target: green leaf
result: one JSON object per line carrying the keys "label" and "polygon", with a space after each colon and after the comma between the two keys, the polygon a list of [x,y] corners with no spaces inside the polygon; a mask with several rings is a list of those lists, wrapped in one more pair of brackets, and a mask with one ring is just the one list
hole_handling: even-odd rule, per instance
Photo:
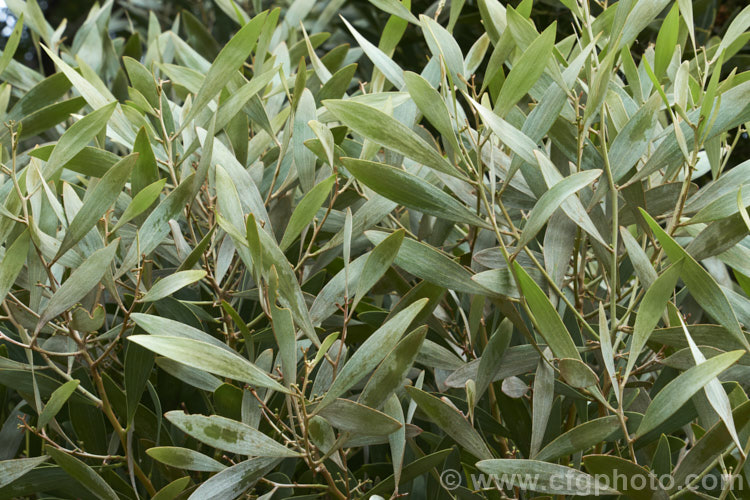
{"label": "green leaf", "polygon": [[750,26],[750,6],[746,6],[743,10],[736,15],[726,30],[717,50],[714,59],[721,57],[727,48],[735,42]]}
{"label": "green leaf", "polygon": [[514,261],[513,264],[520,290],[532,313],[539,332],[549,346],[555,356],[559,358],[569,358],[580,361],[580,355],[567,329],[546,295],[519,263]]}
{"label": "green leaf", "polygon": [[46,451],[65,472],[79,483],[96,497],[103,500],[119,500],[118,496],[109,484],[96,472],[82,461],[52,446],[47,446]]}
{"label": "green leaf", "polygon": [[161,179],[145,187],[137,193],[119,218],[116,225],[112,228],[112,232],[114,232],[125,224],[144,212],[158,199],[166,183],[166,179]]}
{"label": "green leaf", "polygon": [[678,3],[675,3],[667,15],[658,34],[655,47],[654,66],[654,73],[657,78],[661,78],[665,73],[675,51],[678,39],[679,29],[679,8]]}
{"label": "green leaf", "polygon": [[297,103],[293,121],[293,135],[294,139],[292,145],[294,161],[301,187],[304,192],[308,192],[313,187],[315,179],[315,165],[316,161],[314,153],[304,146],[304,142],[316,136],[312,129],[308,126],[308,122],[316,119],[316,110],[315,99],[309,89],[305,88]]}
{"label": "green leaf", "polygon": [[161,336],[153,335],[132,335],[128,339],[158,354],[195,368],[260,387],[265,387],[281,392],[288,392],[285,388],[273,379],[266,373],[239,355],[211,344],[187,338]]}
{"label": "green leaf", "polygon": [[21,459],[7,460],[0,461],[0,487],[6,486],[33,469],[48,459],[47,455],[38,457]]}
{"label": "green leaf", "polygon": [[425,414],[459,444],[463,447],[465,451],[480,459],[490,459],[493,455],[480,435],[463,416],[457,410],[440,399],[414,387],[407,386],[406,389],[408,394]]}
{"label": "green leaf", "polygon": [[[491,292],[484,287],[472,280],[472,274],[462,266],[435,248],[425,243],[414,240],[406,237],[402,242],[395,260],[395,264],[412,274],[442,287],[463,292],[490,296]],[[375,244],[379,244],[387,237],[387,233],[372,230],[365,232],[366,237]]]}
{"label": "green leaf", "polygon": [[165,235],[169,233],[170,229],[168,221],[176,215],[192,197],[193,183],[196,179],[194,173],[182,181],[179,186],[170,193],[149,215],[140,227],[138,233],[138,240],[132,243],[117,274],[117,277],[126,272],[136,263],[141,254],[149,255],[162,241]]}
{"label": "green leaf", "polygon": [[636,432],[636,437],[641,437],[661,424],[671,416],[696,393],[712,380],[732,365],[743,355],[743,351],[738,350],[720,354],[682,373],[663,388],[652,400]]}
{"label": "green leaf", "polygon": [[297,375],[297,356],[296,333],[294,326],[292,315],[289,309],[278,307],[274,302],[271,306],[272,325],[277,344],[279,348],[279,356],[281,360],[284,383],[288,387],[292,384],[296,383]]}
{"label": "green leaf", "polygon": [[134,195],[140,194],[142,190],[151,185],[159,179],[159,173],[155,156],[145,126],[138,131],[133,147],[133,153],[138,153],[137,160],[132,172],[131,181],[131,188]]}
{"label": "green leaf", "polygon": [[427,333],[427,326],[422,326],[405,336],[391,351],[373,373],[359,397],[358,402],[368,407],[379,408],[389,397],[393,393],[402,387],[405,379],[417,356]]}
{"label": "green leaf", "polygon": [[205,106],[218,95],[227,83],[228,79],[241,67],[252,52],[266,20],[267,10],[258,14],[238,31],[221,50],[206,73],[202,84],[196,95],[189,112],[176,133],[179,134]]}
{"label": "green leaf", "polygon": [[166,297],[170,296],[179,290],[203,279],[206,275],[206,271],[200,270],[186,270],[184,271],[179,271],[164,278],[156,282],[140,300],[142,302],[150,302],[159,300]]}
{"label": "green leaf", "polygon": [[98,250],[91,254],[63,283],[54,294],[41,315],[36,327],[36,332],[40,331],[48,322],[78,302],[93,288],[99,284],[113,261],[119,242],[119,238],[104,248]]}
{"label": "green leaf", "polygon": [[[552,363],[552,356],[549,349],[545,349],[542,356],[540,356],[536,371],[533,385],[532,412],[532,424],[529,456],[534,459],[542,445],[548,424],[551,411],[554,400],[554,387],[555,375]],[[504,321],[510,322],[506,318]],[[479,374],[481,374],[481,365]]]}
{"label": "green leaf", "polygon": [[55,390],[39,416],[37,423],[37,428],[42,428],[48,424],[59,412],[78,386],[80,382],[77,380],[70,380],[63,384]]}
{"label": "green leaf", "polygon": [[367,258],[357,283],[355,297],[353,302],[351,308],[355,309],[359,302],[382,277],[390,267],[397,255],[403,241],[405,232],[401,229],[393,233],[387,237],[374,248]]}
{"label": "green leaf", "polygon": [[593,474],[604,476],[610,484],[619,489],[622,493],[635,500],[664,500],[668,499],[660,484],[660,478],[655,476],[652,472],[620,457],[599,455],[589,455],[584,458],[585,468]]}
{"label": "green leaf", "polygon": [[449,73],[453,85],[457,86],[463,90],[465,86],[460,77],[466,74],[463,57],[459,44],[453,36],[435,20],[421,13],[419,17],[423,35],[428,46],[434,57],[441,59]]}
{"label": "green leaf", "polygon": [[412,72],[405,72],[404,77],[406,86],[410,95],[419,109],[427,119],[442,135],[450,144],[454,151],[459,151],[460,149],[450,114],[447,106],[437,90],[431,86],[429,82],[419,75]]}
{"label": "green leaf", "polygon": [[526,162],[533,165],[537,163],[535,152],[537,148],[536,144],[531,138],[489,109],[468,97],[469,101],[479,114],[484,124],[509,148]]}
{"label": "green leaf", "polygon": [[181,411],[176,410],[165,413],[167,420],[187,434],[204,443],[221,450],[242,455],[261,457],[296,457],[300,454],[283,446],[261,432],[243,423],[219,416],[189,415]]}
{"label": "green leaf", "polygon": [[565,200],[597,179],[601,174],[602,170],[588,170],[571,175],[558,182],[542,195],[530,213],[519,242],[518,246],[523,247],[529,244],[553,214]]}
{"label": "green leaf", "polygon": [[96,185],[87,195],[82,206],[70,224],[56,256],[58,258],[75,245],[95,226],[97,222],[114,203],[125,185],[138,158],[137,154],[131,154],[112,166]]}
{"label": "green leaf", "polygon": [[[689,474],[700,474],[710,465],[719,454],[724,452],[727,446],[731,444],[733,439],[723,421],[717,421],[689,450],[676,466],[673,472],[676,485],[685,484]],[[746,401],[733,410],[733,419],[738,429],[744,429],[750,421],[750,401]]]}
{"label": "green leaf", "polygon": [[3,301],[15,282],[25,263],[28,252],[30,239],[29,231],[25,229],[6,250],[5,254],[0,262],[0,301]]}
{"label": "green leaf", "polygon": [[191,481],[190,477],[186,476],[175,480],[171,482],[158,491],[152,498],[152,500],[172,500],[178,496],[188,485]]}
{"label": "green leaf", "polygon": [[559,367],[561,375],[566,382],[572,387],[577,388],[586,388],[598,385],[598,377],[592,369],[579,359],[562,358],[559,362]]}
{"label": "green leaf", "polygon": [[750,346],[741,328],[733,310],[727,298],[711,275],[697,262],[648,215],[644,210],[640,209],[641,213],[669,258],[674,263],[683,259],[682,271],[681,276],[695,300],[715,319],[750,351]]}
{"label": "green leaf", "polygon": [[325,158],[329,166],[333,166],[335,162],[335,145],[333,136],[330,129],[320,122],[316,120],[310,120],[307,124],[313,132],[320,143],[325,154]]}
{"label": "green leaf", "polygon": [[[137,344],[129,343],[126,348],[124,363],[124,383],[126,400],[127,416],[127,424],[129,428],[132,425],[137,412],[139,403],[151,375],[154,364],[154,357],[153,353]],[[187,379],[184,380],[189,383]]]}
{"label": "green leaf", "polygon": [[494,111],[501,117],[505,117],[521,98],[528,93],[544,72],[548,61],[553,52],[556,30],[556,22],[543,31],[514,62],[512,69],[507,76],[498,96],[495,100],[497,104]]}
{"label": "green leaf", "polygon": [[151,448],[145,451],[150,457],[168,466],[186,470],[206,472],[217,472],[225,469],[227,467],[208,456],[188,448],[184,448],[167,446]]}
{"label": "green leaf", "polygon": [[455,177],[464,178],[463,174],[454,167],[423,139],[408,127],[389,115],[373,107],[351,100],[327,100],[322,103],[334,116],[352,130],[370,140],[431,168]]}
{"label": "green leaf", "polygon": [[672,296],[683,266],[681,260],[672,265],[660,275],[646,291],[640,304],[633,330],[633,335],[625,374],[623,378],[627,380],[642,350],[659,321],[666,310],[667,303]]}
{"label": "green leaf", "polygon": [[305,195],[299,202],[295,208],[290,218],[279,246],[284,252],[293,243],[303,230],[315,217],[318,210],[331,193],[331,189],[335,183],[336,177],[332,176],[317,184],[310,190]]}
{"label": "green leaf", "polygon": [[17,19],[13,30],[7,39],[0,58],[0,73],[1,75],[13,59],[13,57],[18,47],[19,41],[20,41],[24,25],[23,21],[24,17],[23,12]]}
{"label": "green leaf", "polygon": [[218,473],[203,483],[193,491],[189,498],[191,500],[210,500],[218,498],[237,498],[250,488],[259,480],[267,475],[281,460],[277,458],[267,457],[262,457],[243,461]]}
{"label": "green leaf", "polygon": [[476,393],[478,398],[480,398],[493,380],[500,365],[504,355],[510,344],[513,332],[512,322],[505,317],[496,330],[490,338],[482,354],[477,371],[476,384]]}
{"label": "green leaf", "polygon": [[345,432],[351,432],[357,436],[368,435],[389,435],[403,427],[398,421],[379,411],[362,404],[346,399],[339,398],[328,404],[316,414],[326,419],[333,426]]}
{"label": "green leaf", "polygon": [[397,203],[450,221],[466,223],[485,228],[490,228],[489,224],[445,192],[424,179],[397,168],[381,163],[351,158],[342,158],[343,165],[361,182],[379,194]]}
{"label": "green leaf", "polygon": [[419,25],[419,20],[401,3],[397,0],[369,0],[374,6],[384,11],[408,21],[416,25]]}
{"label": "green leaf", "polygon": [[[745,455],[744,448],[737,433],[733,419],[731,404],[727,395],[718,379],[715,378],[705,385],[704,391],[709,403],[725,424],[738,449],[743,456]],[[706,362],[705,357],[693,340],[680,314],[677,315],[684,332],[696,366]]]}
{"label": "green leaf", "polygon": [[500,477],[507,477],[514,486],[524,488],[518,481],[533,475],[535,484],[531,490],[541,493],[556,495],[586,495],[617,494],[618,492],[598,482],[593,476],[569,467],[533,460],[511,459],[494,459],[477,462],[476,467],[482,472]]}
{"label": "green leaf", "polygon": [[373,63],[376,68],[397,88],[402,88],[404,85],[403,71],[390,57],[379,48],[371,43],[365,38],[342,16],[341,18],[345,25],[367,56]]}
{"label": "green leaf", "polygon": [[532,458],[536,460],[543,461],[552,461],[566,455],[572,455],[580,451],[584,451],[605,441],[612,439],[617,432],[621,430],[618,416],[610,415],[585,422],[557,437]]}
{"label": "green leaf", "polygon": [[321,402],[315,409],[316,414],[358,382],[377,366],[396,345],[403,334],[417,315],[427,303],[428,299],[421,299],[412,304],[385,323],[368,337],[341,369]]}
{"label": "green leaf", "polygon": [[71,160],[86,146],[87,146],[106,125],[113,113],[117,104],[116,102],[112,102],[88,114],[76,122],[68,128],[57,143],[50,156],[44,168],[44,174],[45,178],[49,178],[58,172],[65,164]]}

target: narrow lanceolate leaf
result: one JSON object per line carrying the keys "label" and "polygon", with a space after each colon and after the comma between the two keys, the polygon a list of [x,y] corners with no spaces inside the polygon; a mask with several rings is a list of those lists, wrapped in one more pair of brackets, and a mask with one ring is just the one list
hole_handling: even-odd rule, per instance
{"label": "narrow lanceolate leaf", "polygon": [[156,301],[169,296],[181,289],[203,279],[206,275],[206,271],[200,270],[187,270],[174,273],[156,282],[140,300],[142,302],[147,302]]}
{"label": "narrow lanceolate leaf", "polygon": [[354,309],[360,301],[380,279],[390,267],[397,255],[404,238],[404,230],[402,229],[393,233],[386,238],[374,248],[367,258],[358,281],[354,301],[351,308]]}
{"label": "narrow lanceolate leaf", "polygon": [[130,318],[135,321],[138,326],[150,334],[158,336],[171,336],[191,339],[202,342],[208,343],[230,352],[231,350],[225,343],[209,334],[190,326],[171,319],[148,314],[138,313],[133,313]]}
{"label": "narrow lanceolate leaf", "polygon": [[560,373],[565,382],[575,388],[586,388],[598,385],[598,378],[594,371],[585,363],[578,359],[563,358],[559,362]]}
{"label": "narrow lanceolate leaf", "polygon": [[339,398],[322,409],[318,414],[325,419],[333,426],[345,432],[349,432],[358,436],[368,435],[373,436],[383,436],[391,434],[399,430],[402,426],[398,421],[379,411],[362,404],[346,399]]}
{"label": "narrow lanceolate leaf", "polygon": [[227,468],[223,464],[208,456],[191,449],[177,447],[166,446],[162,447],[156,447],[146,450],[146,453],[152,458],[171,467],[194,471],[211,472],[217,472]]}
{"label": "narrow lanceolate leaf", "polygon": [[520,130],[516,128],[489,109],[470,98],[468,98],[481,117],[483,123],[487,127],[506,145],[516,154],[529,164],[536,164],[537,161],[534,153],[537,149],[535,142]]}
{"label": "narrow lanceolate leaf", "polygon": [[[492,295],[489,290],[472,280],[472,273],[440,251],[425,243],[408,238],[404,238],[395,261],[396,265],[408,272],[439,286],[461,292],[485,295]],[[387,237],[387,233],[373,230],[365,232],[366,237],[375,244],[379,244]]]}
{"label": "narrow lanceolate leaf", "polygon": [[453,406],[449,405],[440,399],[414,387],[406,386],[407,392],[421,410],[453,439],[463,447],[465,451],[478,458],[486,460],[491,459],[493,455],[480,435],[463,416]]}
{"label": "narrow lanceolate leaf", "polygon": [[284,252],[293,243],[303,230],[315,217],[318,210],[331,193],[331,189],[336,180],[335,176],[332,176],[317,184],[310,190],[305,195],[297,205],[290,218],[279,246]]}
{"label": "narrow lanceolate leaf", "polygon": [[403,386],[407,374],[418,354],[427,333],[427,326],[422,326],[404,337],[393,349],[373,373],[358,400],[361,404],[378,409],[389,397],[395,391]]}
{"label": "narrow lanceolate leaf", "polygon": [[50,397],[48,402],[39,416],[37,423],[37,428],[42,428],[48,424],[57,414],[62,408],[65,403],[77,388],[80,382],[77,380],[70,380],[55,390]]}
{"label": "narrow lanceolate leaf", "polygon": [[[688,475],[701,473],[713,462],[718,455],[723,453],[732,442],[732,438],[726,428],[725,424],[721,421],[717,421],[688,451],[686,455],[680,460],[674,470],[675,485],[684,484]],[[750,401],[746,401],[734,408],[733,417],[738,429],[744,429],[750,420]]]}
{"label": "narrow lanceolate leaf", "polygon": [[421,299],[400,312],[373,333],[355,352],[342,368],[320,404],[316,408],[315,413],[319,411],[339,397],[376,367],[397,343],[418,313],[422,310],[429,299]]}
{"label": "narrow lanceolate leaf", "polygon": [[0,74],[4,73],[3,72],[13,59],[13,57],[20,41],[24,25],[23,20],[24,17],[23,12],[17,20],[13,30],[7,39],[0,58]]}
{"label": "narrow lanceolate leaf", "polygon": [[15,282],[26,261],[30,240],[29,231],[25,229],[6,250],[5,254],[0,262],[0,301],[3,301]]}
{"label": "narrow lanceolate leaf", "polygon": [[547,222],[552,215],[560,206],[564,201],[577,192],[597,179],[601,174],[602,170],[589,170],[574,174],[565,178],[553,186],[541,196],[530,213],[519,243],[519,247],[523,247],[533,240],[536,235]]}
{"label": "narrow lanceolate leaf", "polygon": [[48,322],[78,302],[93,288],[98,285],[109,268],[114,258],[119,243],[119,239],[111,243],[106,247],[94,252],[75,270],[55,293],[49,301],[41,316],[36,328],[37,333]]}
{"label": "narrow lanceolate leaf", "polygon": [[351,100],[326,100],[323,104],[334,116],[352,130],[372,141],[401,154],[417,162],[449,175],[461,178],[464,176],[423,139],[411,129],[391,116],[373,107]]}
{"label": "narrow lanceolate leaf", "polygon": [[544,293],[518,262],[513,262],[521,292],[534,316],[540,334],[548,344],[556,358],[570,358],[580,361],[580,355],[568,331],[559,315],[552,305],[548,298]]}
{"label": "narrow lanceolate leaf", "polygon": [[419,25],[419,21],[402,3],[397,0],[368,0],[376,7],[384,11],[408,21],[416,25]]}
{"label": "narrow lanceolate leaf", "polygon": [[296,108],[293,122],[294,138],[292,147],[293,151],[294,162],[297,170],[300,185],[305,192],[309,191],[313,186],[315,173],[315,155],[303,144],[307,140],[315,137],[313,130],[308,126],[308,122],[315,120],[316,116],[316,110],[315,99],[309,89],[304,89]]}
{"label": "narrow lanceolate leaf", "polygon": [[260,431],[242,423],[220,416],[189,415],[181,411],[176,410],[165,413],[165,417],[174,425],[189,435],[202,442],[221,450],[248,456],[269,457],[293,457],[300,456],[300,454],[278,443]]}
{"label": "narrow lanceolate leaf", "polygon": [[623,378],[626,380],[636,363],[639,355],[655,327],[666,310],[668,300],[672,295],[678,279],[682,271],[682,261],[678,261],[661,274],[646,291],[640,304],[633,330],[633,335],[627,367]]}
{"label": "narrow lanceolate leaf", "polygon": [[533,404],[531,441],[530,448],[530,457],[536,458],[537,453],[541,447],[548,423],[554,398],[554,387],[555,375],[552,363],[552,355],[549,349],[545,349],[540,359],[536,370],[533,388]]}
{"label": "narrow lanceolate leaf", "polygon": [[570,455],[580,451],[584,451],[600,443],[612,438],[620,428],[619,418],[614,415],[610,415],[588,421],[572,429],[557,437],[532,458],[542,461],[550,461],[566,455]]}
{"label": "narrow lanceolate leaf", "polygon": [[476,389],[477,399],[481,397],[494,379],[497,371],[501,365],[501,361],[512,339],[513,331],[512,321],[505,317],[490,338],[481,356],[477,372],[476,383]]}
{"label": "narrow lanceolate leaf", "polygon": [[411,72],[405,72],[404,75],[406,85],[410,95],[421,112],[427,119],[442,135],[448,141],[455,151],[459,151],[459,146],[451,116],[445,102],[436,89],[431,86],[429,82],[419,75]]}
{"label": "narrow lanceolate leaf", "polygon": [[553,23],[529,45],[527,49],[521,53],[507,77],[496,100],[497,104],[495,111],[499,116],[504,117],[538,80],[544,71],[553,50],[557,24]]}
{"label": "narrow lanceolate leaf", "polygon": [[[705,386],[704,391],[709,402],[725,425],[740,453],[744,456],[744,448],[739,438],[735,425],[732,413],[732,407],[727,395],[718,379],[714,378]],[[687,328],[681,315],[677,315],[686,337],[689,347],[694,359],[696,366],[706,362],[706,358],[693,340]]]}
{"label": "narrow lanceolate leaf", "polygon": [[250,488],[258,481],[269,473],[281,460],[280,458],[266,457],[260,457],[241,462],[218,473],[203,483],[189,496],[187,500],[210,500],[220,498],[237,498]]}
{"label": "narrow lanceolate leaf", "polygon": [[57,253],[57,259],[75,245],[95,226],[97,222],[114,203],[125,185],[138,158],[138,154],[131,154],[113,165],[85,198],[83,205],[71,222]]}
{"label": "narrow lanceolate leaf", "polygon": [[229,79],[243,64],[254,48],[267,17],[267,12],[263,11],[241,28],[223,48],[212,63],[194,100],[191,109],[177,133],[181,132],[192,120],[224,87]]}
{"label": "narrow lanceolate leaf", "polygon": [[109,484],[93,469],[80,460],[55,447],[47,446],[46,451],[65,472],[79,483],[94,496],[103,500],[119,500],[118,496]]}
{"label": "narrow lanceolate leaf", "polygon": [[38,457],[22,459],[6,460],[0,461],[0,487],[6,486],[8,484],[19,478],[42,463],[47,460],[47,456],[43,455]]}
{"label": "narrow lanceolate leaf", "polygon": [[113,113],[117,104],[116,102],[112,102],[88,114],[69,127],[59,140],[52,152],[44,168],[44,175],[46,179],[53,175],[85,147],[106,125]]}
{"label": "narrow lanceolate leaf", "polygon": [[132,243],[117,274],[117,277],[129,271],[138,261],[139,256],[143,254],[148,255],[159,245],[170,229],[168,221],[174,217],[192,197],[193,184],[196,174],[192,174],[182,181],[149,215],[139,229],[138,234],[138,239]]}
{"label": "narrow lanceolate leaf", "polygon": [[455,222],[466,223],[486,228],[491,226],[482,219],[460,202],[426,180],[411,174],[403,170],[381,163],[351,158],[342,158],[345,167],[361,182],[383,196],[400,204],[431,215]]}
{"label": "narrow lanceolate leaf", "polygon": [[341,18],[344,23],[364,52],[377,68],[392,84],[398,88],[402,88],[404,85],[403,71],[392,59],[379,48],[371,43],[365,38],[342,16]]}
{"label": "narrow lanceolate leaf", "polygon": [[682,373],[668,384],[654,397],[645,414],[635,435],[639,437],[654,429],[672,415],[696,393],[716,377],[732,365],[743,355],[743,351],[738,350],[720,354]]}
{"label": "narrow lanceolate leaf", "polygon": [[691,294],[695,299],[705,310],[709,314],[725,328],[750,351],[750,344],[742,330],[735,314],[726,296],[711,275],[671,237],[641,208],[641,213],[669,258],[673,263],[683,259],[682,271],[681,276]]}
{"label": "narrow lanceolate leaf", "polygon": [[279,350],[279,356],[281,360],[284,383],[287,387],[296,382],[297,374],[297,358],[296,335],[292,315],[289,309],[278,307],[275,303],[271,305],[272,323],[274,334]]}
{"label": "narrow lanceolate leaf", "polygon": [[161,193],[166,182],[166,179],[161,179],[145,187],[137,193],[117,221],[117,223],[111,232],[114,232],[125,224],[145,211],[156,201]]}
{"label": "narrow lanceolate leaf", "polygon": [[237,354],[208,343],[186,338],[151,335],[132,335],[128,339],[158,354],[195,368],[257,386],[271,389],[282,392],[288,392],[285,388],[273,379],[265,372]]}
{"label": "narrow lanceolate leaf", "polygon": [[[611,334],[607,321],[606,313],[604,308],[604,304],[600,301],[599,306],[599,327],[600,349],[604,364],[611,384],[614,388],[618,383],[615,368],[614,352]],[[620,395],[619,391],[614,391],[616,399],[620,404]]]}
{"label": "narrow lanceolate leaf", "polygon": [[[607,495],[618,494],[618,492],[603,484],[598,483],[595,477],[572,468],[560,465],[534,460],[510,459],[482,460],[475,465],[480,471],[498,477],[508,477],[515,487],[528,488],[536,492],[555,495]],[[534,477],[534,484],[532,488],[525,480],[530,477]],[[519,480],[525,482],[522,485]]]}

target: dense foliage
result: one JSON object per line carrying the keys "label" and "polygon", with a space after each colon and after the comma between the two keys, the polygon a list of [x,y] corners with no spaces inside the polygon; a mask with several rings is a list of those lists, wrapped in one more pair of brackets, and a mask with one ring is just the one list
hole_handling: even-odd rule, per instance
{"label": "dense foliage", "polygon": [[[249,2],[218,0],[204,16],[141,2],[95,5],[74,32],[49,24],[35,0],[5,0],[18,20],[0,58],[0,301],[0,498],[389,498],[532,498],[542,494],[644,498],[745,498],[750,488],[750,400],[750,337],[750,162],[741,156],[750,116],[750,71],[746,71],[750,8],[735,9],[708,1],[624,0],[611,4],[572,0],[506,5],[496,0],[413,3],[408,0]],[[36,64],[24,65],[13,57],[29,36]]]}

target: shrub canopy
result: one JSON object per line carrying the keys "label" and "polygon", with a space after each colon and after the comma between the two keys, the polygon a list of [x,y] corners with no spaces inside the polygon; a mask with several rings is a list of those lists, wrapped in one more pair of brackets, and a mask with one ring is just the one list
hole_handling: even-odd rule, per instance
{"label": "shrub canopy", "polygon": [[[749,487],[750,403],[747,396],[750,311],[750,163],[741,155],[750,116],[750,74],[746,62],[750,9],[724,7],[716,24],[702,1],[626,0],[604,5],[572,0],[506,5],[496,0],[414,3],[408,0],[256,2],[216,1],[202,17],[187,11],[146,11],[140,2],[95,5],[72,35],[46,21],[36,0],[5,0],[17,20],[0,59],[0,161],[0,498],[389,498],[522,498],[603,494],[633,498],[740,498]],[[37,69],[19,63],[28,32]]]}

